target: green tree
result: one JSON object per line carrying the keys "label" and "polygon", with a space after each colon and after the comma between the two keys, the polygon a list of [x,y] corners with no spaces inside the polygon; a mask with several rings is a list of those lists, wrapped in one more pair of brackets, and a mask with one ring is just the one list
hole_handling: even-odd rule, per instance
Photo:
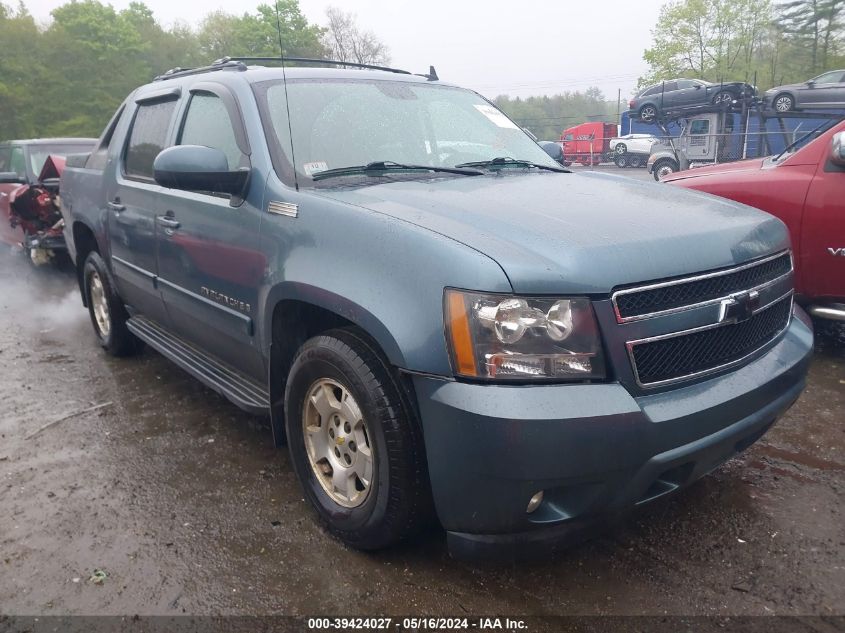
{"label": "green tree", "polygon": [[209,14],[202,23],[198,35],[200,50],[210,60],[228,56],[258,56],[273,57],[279,55],[280,32],[285,56],[321,57],[325,52],[320,40],[324,31],[321,27],[310,24],[301,12],[297,0],[278,0],[275,6],[264,4],[258,6],[255,13],[247,13],[237,16],[220,11]]}
{"label": "green tree", "polygon": [[15,9],[0,3],[0,42],[2,42],[2,54],[0,54],[0,138],[25,137],[37,134],[37,128],[32,107],[36,97],[33,91],[37,85],[39,49],[39,33],[35,22],[22,3]]}
{"label": "green tree", "polygon": [[584,92],[576,91],[550,96],[541,96],[524,98],[503,96],[497,97],[493,102],[518,124],[529,130],[541,140],[554,140],[559,138],[563,130],[586,121],[616,122],[616,103],[608,103],[599,89],[593,87]]}
{"label": "green tree", "polygon": [[793,50],[806,65],[806,69],[812,75],[829,69],[832,62],[843,51],[842,38],[845,27],[845,3],[840,0],[789,0],[778,6],[780,22],[784,36],[793,44]]}
{"label": "green tree", "polygon": [[308,22],[301,12],[297,0],[278,0],[276,5],[262,4],[252,12],[237,16],[219,12],[209,14],[197,31],[181,23],[165,29],[158,21],[149,7],[137,0],[120,12],[98,0],[70,0],[52,12],[52,22],[40,28],[22,3],[14,9],[0,2],[0,139],[59,135],[97,136],[122,100],[133,90],[170,68],[203,65],[225,55],[275,56],[279,54],[279,24],[286,56],[323,56],[321,40],[325,29]]}
{"label": "green tree", "polygon": [[52,11],[53,21],[42,37],[44,73],[41,96],[36,107],[36,114],[41,126],[40,135],[97,135],[119,104],[131,90],[150,79],[153,73],[145,57],[148,47],[124,13],[119,14],[109,5],[104,5],[96,0],[71,1]]}
{"label": "green tree", "polygon": [[649,73],[640,80],[641,85],[680,76],[699,78],[712,81],[729,80],[752,80],[760,65],[760,54],[772,20],[772,8],[769,0],[677,0],[664,4],[653,32],[653,45],[644,52],[643,57],[649,65]]}

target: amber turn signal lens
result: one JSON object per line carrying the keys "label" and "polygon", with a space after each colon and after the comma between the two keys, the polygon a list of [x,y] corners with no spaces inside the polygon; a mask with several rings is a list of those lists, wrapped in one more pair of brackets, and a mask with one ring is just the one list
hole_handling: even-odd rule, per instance
{"label": "amber turn signal lens", "polygon": [[477,370],[475,361],[469,322],[464,294],[454,291],[447,291],[446,296],[447,328],[456,365],[455,370],[460,374],[466,376],[477,376]]}

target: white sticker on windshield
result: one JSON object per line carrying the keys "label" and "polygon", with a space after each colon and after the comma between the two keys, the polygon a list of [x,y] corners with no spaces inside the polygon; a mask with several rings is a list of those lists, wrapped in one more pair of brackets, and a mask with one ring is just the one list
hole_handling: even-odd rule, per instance
{"label": "white sticker on windshield", "polygon": [[501,128],[519,129],[517,125],[515,124],[502,113],[494,107],[490,105],[474,105],[475,108],[497,126]]}
{"label": "white sticker on windshield", "polygon": [[303,163],[303,169],[306,175],[310,177],[314,174],[322,171],[326,171],[328,168],[327,162],[323,161],[314,161],[314,162]]}

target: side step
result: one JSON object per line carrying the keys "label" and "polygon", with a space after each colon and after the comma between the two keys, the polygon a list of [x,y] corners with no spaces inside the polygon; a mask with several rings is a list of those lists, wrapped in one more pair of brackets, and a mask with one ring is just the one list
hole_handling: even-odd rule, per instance
{"label": "side step", "polygon": [[269,395],[265,387],[162,328],[152,321],[143,317],[135,316],[127,320],[127,327],[136,336],[207,386],[228,399],[241,409],[257,415],[269,415],[270,411]]}

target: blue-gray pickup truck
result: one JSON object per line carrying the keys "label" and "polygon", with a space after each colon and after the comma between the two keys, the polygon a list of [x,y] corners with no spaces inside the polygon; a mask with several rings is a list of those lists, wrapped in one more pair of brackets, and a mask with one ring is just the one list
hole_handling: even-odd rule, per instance
{"label": "blue-gray pickup truck", "polygon": [[128,357],[148,345],[242,408],[269,417],[276,445],[286,444],[306,497],[329,532],[358,549],[378,549],[408,538],[436,515],[456,555],[484,555],[532,546],[548,552],[576,532],[599,525],[695,481],[760,438],[801,394],[812,347],[812,325],[793,301],[793,263],[786,226],[766,213],[708,195],[596,173],[571,173],[491,103],[471,91],[425,76],[387,69],[261,66],[227,58],[202,69],[171,72],[129,94],[89,156],[71,159],[61,184],[66,237],[97,338],[107,353]]}

